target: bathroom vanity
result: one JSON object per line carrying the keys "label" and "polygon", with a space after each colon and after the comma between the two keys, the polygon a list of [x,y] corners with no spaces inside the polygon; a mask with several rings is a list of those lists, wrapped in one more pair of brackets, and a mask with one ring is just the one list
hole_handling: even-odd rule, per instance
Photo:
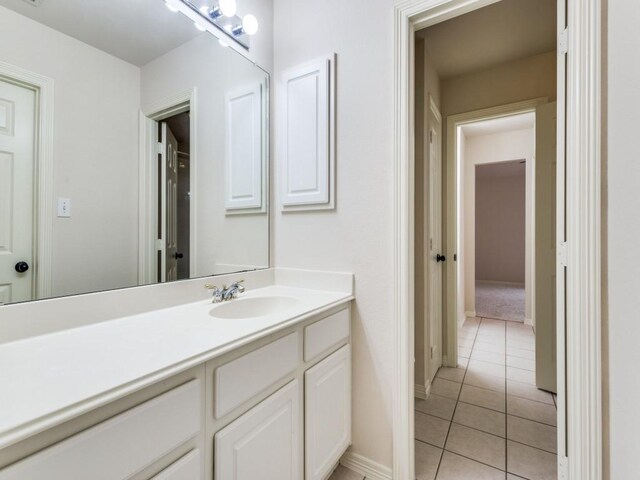
{"label": "bathroom vanity", "polygon": [[[301,275],[300,271],[273,270],[253,273],[268,279],[236,299],[218,304],[205,300],[22,339],[0,345],[2,408],[0,412],[0,480],[59,479],[154,479],[158,480],[199,479],[326,479],[351,441],[351,381],[350,302],[353,298],[351,274]],[[339,291],[323,290],[320,283],[332,288]],[[83,297],[70,297],[68,303]]]}

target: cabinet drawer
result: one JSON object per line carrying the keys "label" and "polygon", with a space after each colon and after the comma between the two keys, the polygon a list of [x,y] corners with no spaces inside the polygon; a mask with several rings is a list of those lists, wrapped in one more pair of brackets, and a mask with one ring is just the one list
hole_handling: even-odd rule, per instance
{"label": "cabinet drawer", "polygon": [[321,353],[332,347],[348,340],[350,333],[350,318],[349,309],[345,309],[336,313],[314,323],[306,327],[304,333],[304,360],[309,361]]}
{"label": "cabinet drawer", "polygon": [[215,369],[215,391],[214,395],[215,403],[215,417],[220,418],[295,370],[298,362],[298,333],[294,332]]}
{"label": "cabinet drawer", "polygon": [[196,480],[202,478],[202,462],[199,449],[194,449],[185,455],[155,476],[150,480]]}
{"label": "cabinet drawer", "polygon": [[148,466],[198,433],[201,425],[201,396],[200,381],[196,379],[176,388],[65,440],[0,471],[0,480],[66,480],[75,479],[114,480],[125,479]]}

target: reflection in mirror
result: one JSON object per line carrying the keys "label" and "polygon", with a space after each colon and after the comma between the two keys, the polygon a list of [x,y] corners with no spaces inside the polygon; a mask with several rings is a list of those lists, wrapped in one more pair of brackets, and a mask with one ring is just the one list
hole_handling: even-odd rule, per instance
{"label": "reflection in mirror", "polygon": [[22,0],[0,0],[0,304],[269,267],[268,172],[268,124],[269,78],[264,71],[208,33],[197,30],[187,16],[169,11],[162,0],[91,2],[80,0],[29,2]]}

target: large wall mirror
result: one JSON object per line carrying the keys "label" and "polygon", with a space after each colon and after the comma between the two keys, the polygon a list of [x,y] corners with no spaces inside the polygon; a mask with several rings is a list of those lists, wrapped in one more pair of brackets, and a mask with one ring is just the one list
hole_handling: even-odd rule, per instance
{"label": "large wall mirror", "polygon": [[112,1],[0,0],[0,304],[18,302],[269,267],[268,146],[269,76],[264,70],[208,33],[194,28],[194,22],[180,13],[171,12],[162,0]]}

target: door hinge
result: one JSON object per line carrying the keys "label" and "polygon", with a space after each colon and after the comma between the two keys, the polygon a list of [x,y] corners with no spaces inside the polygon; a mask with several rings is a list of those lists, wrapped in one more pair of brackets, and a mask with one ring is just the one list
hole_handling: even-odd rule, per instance
{"label": "door hinge", "polygon": [[558,244],[557,253],[557,260],[559,264],[560,265],[565,267],[567,266],[568,256],[568,251],[567,242],[565,241],[566,242],[561,242]]}
{"label": "door hinge", "polygon": [[558,38],[557,47],[558,51],[558,55],[563,55],[568,53],[568,29],[566,28],[561,32],[559,33]]}
{"label": "door hinge", "polygon": [[568,458],[564,456],[559,456],[558,459],[559,466],[558,477],[559,480],[567,480],[569,479],[569,475]]}
{"label": "door hinge", "polygon": [[429,132],[429,142],[432,143],[433,143],[433,132],[431,129]]}
{"label": "door hinge", "polygon": [[158,251],[164,251],[165,248],[165,244],[164,239],[157,239],[156,242],[156,247]]}
{"label": "door hinge", "polygon": [[156,145],[156,153],[159,154],[163,154],[163,144],[159,142]]}

